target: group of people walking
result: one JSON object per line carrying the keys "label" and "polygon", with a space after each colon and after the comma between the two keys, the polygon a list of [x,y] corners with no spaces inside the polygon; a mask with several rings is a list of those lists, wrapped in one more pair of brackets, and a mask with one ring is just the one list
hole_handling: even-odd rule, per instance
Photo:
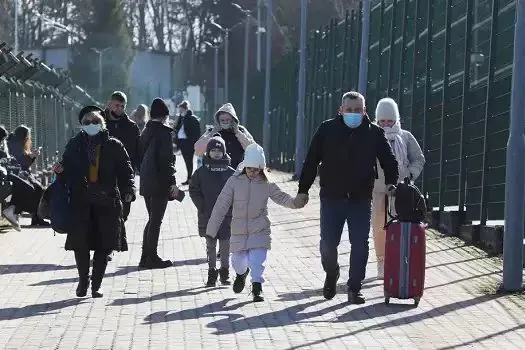
{"label": "group of people walking", "polygon": [[[228,102],[215,113],[214,127],[200,135],[200,122],[192,113],[188,101],[179,105],[179,116],[173,127],[169,120],[170,110],[161,98],[154,99],[150,108],[142,104],[132,113],[133,121],[125,114],[126,98],[122,92],[114,92],[105,111],[93,105],[83,108],[79,115],[81,130],[67,145],[61,161],[53,167],[59,178],[69,185],[75,224],[66,239],[66,250],[74,250],[79,276],[77,296],[85,296],[89,287],[89,252],[94,251],[91,285],[93,297],[102,297],[101,284],[111,251],[127,251],[125,224],[131,203],[136,200],[135,175],[140,174],[140,194],[144,197],[149,217],[144,229],[140,268],[152,269],[171,267],[172,263],[159,257],[157,250],[161,225],[169,201],[182,198],[176,180],[174,143],[181,152],[187,168],[187,179],[182,185],[189,185],[189,195],[198,212],[198,225],[194,231],[205,239],[208,265],[207,287],[214,287],[219,280],[222,285],[230,285],[230,261],[235,274],[232,291],[239,293],[244,290],[247,278],[251,276],[253,301],[263,301],[264,266],[271,246],[271,223],[268,211],[268,199],[288,209],[299,209],[308,204],[310,187],[319,173],[321,205],[320,211],[321,261],[326,276],[322,294],[328,300],[335,296],[340,273],[337,252],[345,222],[348,226],[351,245],[348,297],[349,302],[360,304],[365,302],[361,290],[369,254],[369,232],[372,225],[375,242],[378,274],[381,278],[385,235],[385,196],[405,177],[416,179],[422,171],[425,160],[417,141],[409,132],[401,129],[398,107],[393,99],[382,99],[376,107],[376,124],[367,115],[364,96],[355,92],[344,93],[338,115],[320,124],[313,137],[303,166],[296,197],[283,192],[267,172],[264,151],[254,140],[246,128],[240,125],[234,107]],[[193,172],[193,154],[202,157],[202,166]]]}

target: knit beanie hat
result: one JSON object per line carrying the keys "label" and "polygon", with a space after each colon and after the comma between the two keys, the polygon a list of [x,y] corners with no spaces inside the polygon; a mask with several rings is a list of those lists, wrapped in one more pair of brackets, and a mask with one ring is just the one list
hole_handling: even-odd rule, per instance
{"label": "knit beanie hat", "polygon": [[150,117],[153,119],[163,118],[167,116],[169,116],[169,109],[167,105],[162,98],[155,98],[152,103],[151,106],[150,113]]}
{"label": "knit beanie hat", "polygon": [[391,98],[382,98],[378,103],[376,109],[375,116],[377,121],[386,120],[390,120],[399,121],[400,116],[398,106],[396,102]]}
{"label": "knit beanie hat", "polygon": [[264,151],[262,147],[257,144],[253,143],[248,146],[245,151],[244,158],[243,162],[240,164],[239,168],[244,168],[249,167],[253,168],[266,169],[266,161]]}
{"label": "knit beanie hat", "polygon": [[211,138],[210,139],[207,144],[206,153],[207,154],[213,149],[220,149],[225,156],[227,156],[226,151],[226,145],[224,139],[221,139],[223,138],[219,136],[215,136]]}
{"label": "knit beanie hat", "polygon": [[104,110],[97,106],[91,105],[90,106],[86,106],[81,109],[78,116],[79,123],[81,123],[84,116],[89,113],[94,112],[100,112],[104,117]]}

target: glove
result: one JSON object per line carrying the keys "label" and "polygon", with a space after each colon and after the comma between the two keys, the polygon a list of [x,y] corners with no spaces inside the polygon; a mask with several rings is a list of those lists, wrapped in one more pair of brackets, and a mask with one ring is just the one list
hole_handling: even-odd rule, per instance
{"label": "glove", "polygon": [[132,194],[126,194],[124,197],[124,202],[129,203],[131,203],[133,201],[134,197],[134,195]]}
{"label": "glove", "polygon": [[301,208],[305,207],[309,200],[309,198],[308,194],[300,193],[299,192],[293,201],[294,206],[298,209]]}

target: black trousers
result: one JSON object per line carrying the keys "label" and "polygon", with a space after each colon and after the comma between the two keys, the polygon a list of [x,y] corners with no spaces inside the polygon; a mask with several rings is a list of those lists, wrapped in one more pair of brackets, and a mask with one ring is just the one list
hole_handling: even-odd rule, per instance
{"label": "black trousers", "polygon": [[13,183],[12,187],[11,200],[9,204],[15,206],[15,213],[19,214],[26,211],[36,217],[37,210],[43,191],[43,189],[39,182],[29,177],[27,181],[13,174],[9,174],[7,179]]}
{"label": "black trousers", "polygon": [[130,213],[131,206],[131,202],[124,202],[122,203],[123,207],[123,217],[124,221],[127,221],[128,217]]}
{"label": "black trousers", "polygon": [[194,142],[191,141],[187,139],[181,139],[178,141],[178,145],[181,151],[186,167],[188,175],[187,177],[188,181],[191,177],[193,173],[194,147]]}
{"label": "black trousers", "polygon": [[168,199],[166,196],[147,196],[145,200],[148,213],[149,219],[144,230],[143,237],[142,253],[143,257],[153,257],[157,256],[157,250],[161,226],[165,212],[167,207]]}
{"label": "black trousers", "polygon": [[[91,280],[92,280],[92,290],[99,290],[105,273],[108,262],[108,255],[110,252],[106,250],[95,250],[93,257],[93,264]],[[90,251],[87,249],[83,250],[75,250],[75,256],[76,264],[80,280],[85,279],[86,281],[89,277],[90,261]]]}

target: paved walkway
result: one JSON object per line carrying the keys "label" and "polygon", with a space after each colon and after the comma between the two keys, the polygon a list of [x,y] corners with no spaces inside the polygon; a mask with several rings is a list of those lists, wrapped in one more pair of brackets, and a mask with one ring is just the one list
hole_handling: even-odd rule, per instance
{"label": "paved walkway", "polygon": [[[228,288],[205,289],[206,268],[204,242],[196,234],[196,212],[188,197],[183,204],[170,203],[161,235],[160,248],[161,256],[175,260],[175,267],[166,270],[140,271],[136,267],[140,257],[142,231],[146,219],[144,202],[134,203],[128,229],[130,252],[118,254],[110,265],[103,284],[106,294],[103,299],[75,298],[76,276],[73,255],[63,250],[65,237],[48,230],[24,229],[22,233],[10,232],[0,235],[0,349],[249,349],[381,349],[436,349],[475,348],[519,349],[525,346],[524,298],[520,296],[496,296],[489,294],[502,274],[499,260],[487,258],[479,251],[448,238],[442,238],[430,232],[428,236],[428,247],[426,291],[418,309],[406,304],[384,306],[381,283],[375,280],[375,263],[372,252],[364,291],[368,303],[362,306],[347,305],[345,285],[350,247],[346,238],[340,249],[340,261],[343,267],[339,293],[333,301],[324,301],[320,290],[324,279],[318,250],[319,236],[319,201],[314,189],[310,204],[304,210],[292,211],[271,205],[274,244],[267,263],[265,293],[267,301],[253,305],[248,291],[237,296]],[[286,192],[295,193],[297,183],[287,182],[289,175],[273,172],[274,176]],[[182,179],[185,171],[181,169],[179,174]]]}

